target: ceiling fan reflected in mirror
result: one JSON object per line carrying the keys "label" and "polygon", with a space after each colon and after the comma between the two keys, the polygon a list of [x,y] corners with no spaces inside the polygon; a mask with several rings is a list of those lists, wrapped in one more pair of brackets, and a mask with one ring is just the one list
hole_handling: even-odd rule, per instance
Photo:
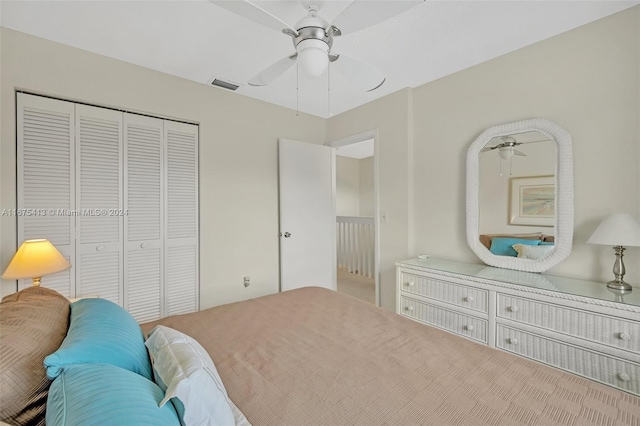
{"label": "ceiling fan reflected in mirror", "polygon": [[502,142],[496,145],[491,147],[487,147],[483,148],[480,152],[486,152],[498,149],[498,153],[500,158],[505,160],[510,159],[513,155],[526,156],[526,154],[521,151],[515,149],[515,146],[522,145],[522,142],[517,142],[515,138],[511,136],[500,136],[499,138]]}
{"label": "ceiling fan reflected in mirror", "polygon": [[383,21],[410,9],[425,0],[401,0],[380,2],[352,1],[330,24],[318,14],[325,2],[321,0],[303,1],[298,3],[308,11],[295,25],[290,25],[261,7],[259,1],[235,0],[209,0],[214,4],[255,22],[288,35],[292,40],[295,52],[288,56],[279,60],[259,73],[248,82],[250,86],[266,86],[281,76],[296,63],[308,76],[315,77],[321,76],[331,63],[336,70],[354,84],[367,91],[372,91],[382,86],[386,79],[384,74],[370,66],[350,57],[332,51],[333,41],[335,37],[361,30]]}
{"label": "ceiling fan reflected in mirror", "polygon": [[552,141],[549,139],[532,140],[524,142],[518,142],[514,136],[508,135],[493,138],[502,141],[498,144],[493,146],[488,146],[482,149],[480,152],[488,152],[497,149],[499,154],[500,158],[505,160],[510,159],[515,155],[522,156],[527,156],[525,153],[514,148],[517,146],[525,144],[543,142]]}
{"label": "ceiling fan reflected in mirror", "polygon": [[[510,135],[506,135],[497,137],[492,139],[498,139],[499,143],[493,146],[487,146],[480,151],[480,153],[497,150],[499,156],[501,160],[509,160],[509,175],[512,175],[512,163],[511,161],[514,155],[526,157],[528,155],[519,150],[515,149],[516,146],[532,143],[545,142],[551,141],[551,139],[529,140],[525,142],[518,142],[514,136]],[[502,176],[502,161],[500,161],[500,176]]]}

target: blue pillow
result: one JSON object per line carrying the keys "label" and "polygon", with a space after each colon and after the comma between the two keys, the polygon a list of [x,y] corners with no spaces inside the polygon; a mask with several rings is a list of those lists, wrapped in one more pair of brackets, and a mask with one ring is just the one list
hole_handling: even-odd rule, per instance
{"label": "blue pillow", "polygon": [[553,242],[541,241],[539,245],[555,245],[555,242]]}
{"label": "blue pillow", "polygon": [[54,380],[49,390],[46,413],[46,425],[53,425],[158,425],[181,425],[174,407],[169,403],[159,408],[159,403],[164,397],[164,392],[154,383],[135,373],[107,364],[78,364],[65,367],[64,371]]}
{"label": "blue pillow", "polygon": [[535,245],[539,245],[540,240],[534,240],[514,238],[493,238],[491,241],[491,245],[490,250],[492,254],[503,256],[508,256],[517,257],[517,252],[511,247],[515,244]]}
{"label": "blue pillow", "polygon": [[118,305],[105,299],[95,298],[86,298],[71,304],[70,325],[66,336],[58,350],[44,359],[44,363],[49,379],[55,379],[65,367],[72,364],[101,363],[114,365],[139,374],[148,379],[152,380],[152,371],[142,332],[136,321],[128,312]]}

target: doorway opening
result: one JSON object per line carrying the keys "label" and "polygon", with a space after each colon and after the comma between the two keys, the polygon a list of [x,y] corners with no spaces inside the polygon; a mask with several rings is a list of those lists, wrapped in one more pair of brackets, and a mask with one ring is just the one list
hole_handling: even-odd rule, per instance
{"label": "doorway opening", "polygon": [[336,186],[336,215],[337,291],[344,293],[379,306],[378,271],[378,228],[377,213],[378,209],[377,190],[376,131],[370,131],[326,144],[334,147],[336,156],[335,178]]}

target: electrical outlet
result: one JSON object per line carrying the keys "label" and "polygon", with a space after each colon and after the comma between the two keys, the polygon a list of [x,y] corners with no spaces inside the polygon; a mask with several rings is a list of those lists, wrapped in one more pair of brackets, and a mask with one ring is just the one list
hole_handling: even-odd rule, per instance
{"label": "electrical outlet", "polygon": [[250,285],[250,276],[246,276],[242,279],[244,279],[244,285],[245,287],[249,287]]}

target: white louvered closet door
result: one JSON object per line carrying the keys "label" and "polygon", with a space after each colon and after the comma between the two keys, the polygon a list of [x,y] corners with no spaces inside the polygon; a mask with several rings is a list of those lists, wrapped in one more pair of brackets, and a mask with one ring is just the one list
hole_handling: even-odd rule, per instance
{"label": "white louvered closet door", "polygon": [[[74,175],[74,103],[18,93],[17,98],[17,174],[18,240],[19,245],[25,240],[43,238],[48,239],[72,265],[71,269],[55,274],[44,276],[41,285],[55,290],[68,297],[75,297],[74,264],[75,257],[74,226],[75,217],[70,214],[75,210]],[[19,289],[30,286],[32,280],[19,280]]]}
{"label": "white louvered closet door", "polygon": [[124,118],[125,131],[124,142],[125,168],[125,183],[124,187],[125,203],[124,207],[127,212],[125,219],[125,266],[124,271],[125,285],[124,306],[139,323],[160,318],[163,314],[161,307],[164,299],[163,272],[163,224],[164,220],[163,207],[164,203],[163,164],[164,160],[163,143],[163,120],[154,118],[125,113]]}
{"label": "white louvered closet door", "polygon": [[123,112],[84,105],[76,105],[76,203],[79,213],[76,220],[76,293],[78,297],[96,295],[122,305],[123,301],[123,208],[124,203],[122,191],[123,178],[122,173],[122,162]]}
{"label": "white louvered closet door", "polygon": [[197,311],[199,307],[198,204],[198,126],[170,121],[165,121],[164,126],[166,148],[166,180],[165,257],[165,266],[166,316]]}

